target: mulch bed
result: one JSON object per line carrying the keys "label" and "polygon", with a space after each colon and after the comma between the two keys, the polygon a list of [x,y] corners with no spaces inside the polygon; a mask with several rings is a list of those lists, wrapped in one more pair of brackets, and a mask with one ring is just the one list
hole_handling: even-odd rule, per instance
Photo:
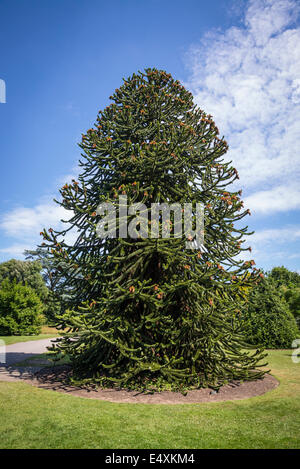
{"label": "mulch bed", "polygon": [[279,383],[274,377],[268,374],[259,380],[240,383],[238,382],[233,382],[222,387],[217,393],[208,388],[188,391],[187,395],[182,395],[181,393],[168,391],[160,392],[156,392],[152,394],[147,394],[135,391],[131,391],[114,389],[104,389],[100,388],[94,389],[72,386],[68,384],[68,378],[71,372],[70,368],[63,366],[59,366],[51,368],[44,368],[34,374],[31,384],[41,388],[62,392],[81,397],[101,400],[119,403],[134,403],[157,404],[177,404],[213,402],[232,400],[239,400],[261,395],[277,387]]}

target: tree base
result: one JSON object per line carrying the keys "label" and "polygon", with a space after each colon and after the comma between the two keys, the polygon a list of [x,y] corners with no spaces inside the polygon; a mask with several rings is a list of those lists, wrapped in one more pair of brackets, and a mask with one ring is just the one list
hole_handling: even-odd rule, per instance
{"label": "tree base", "polygon": [[63,367],[57,366],[52,368],[46,368],[36,373],[35,377],[34,384],[39,387],[50,389],[82,397],[96,399],[113,402],[126,403],[168,404],[173,404],[213,402],[244,399],[264,394],[269,391],[277,387],[279,383],[273,376],[267,373],[260,379],[242,382],[233,381],[221,387],[218,392],[212,392],[212,388],[207,388],[187,390],[185,396],[180,392],[169,391],[167,390],[158,392],[149,390],[144,392],[139,392],[131,390],[112,388],[84,387],[78,383],[77,386],[70,384],[70,379],[72,375],[72,371],[70,367]]}

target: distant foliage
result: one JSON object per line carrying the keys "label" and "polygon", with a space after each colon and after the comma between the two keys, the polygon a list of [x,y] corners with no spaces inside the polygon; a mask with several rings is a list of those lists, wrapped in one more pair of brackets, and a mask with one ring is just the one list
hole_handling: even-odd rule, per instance
{"label": "distant foliage", "polygon": [[37,294],[31,287],[6,279],[1,283],[0,290],[0,335],[28,335],[39,334],[41,329],[41,325],[43,321],[42,310],[43,312],[43,306],[41,301]]}
{"label": "distant foliage", "polygon": [[53,298],[52,291],[48,288],[45,280],[42,274],[43,265],[40,259],[31,261],[27,260],[26,261],[20,260],[12,259],[0,264],[0,286],[4,279],[11,281],[15,281],[24,285],[26,284],[32,288],[41,300],[44,308],[44,312],[48,322],[54,317],[55,308],[59,309]]}
{"label": "distant foliage", "polygon": [[4,262],[0,264],[0,285],[4,279],[8,279],[10,281],[16,280],[17,283],[21,283],[24,285],[25,283],[36,291],[37,294],[42,298],[47,296],[48,290],[41,274],[42,264],[38,261],[26,261],[11,259],[11,260]]}
{"label": "distant foliage", "polygon": [[278,291],[283,299],[287,302],[288,308],[295,318],[299,328],[300,326],[300,275],[296,272],[289,271],[289,270],[282,266],[282,267],[274,267],[268,275],[268,279],[273,282]]}
{"label": "distant foliage", "polygon": [[247,342],[254,345],[262,345],[267,348],[290,348],[293,340],[300,336],[295,319],[291,313],[285,300],[281,297],[280,293],[275,287],[272,281],[266,279],[250,292],[248,306],[242,315],[242,319]]}
{"label": "distant foliage", "polygon": [[57,275],[57,271],[61,266],[57,263],[56,263],[48,252],[38,247],[36,250],[25,250],[24,253],[27,261],[30,260],[41,265],[41,275],[48,291],[48,295],[45,301],[45,315],[49,324],[55,324],[57,316],[62,313],[63,303],[63,299],[68,293],[66,286],[62,288],[62,277]]}
{"label": "distant foliage", "polygon": [[280,267],[274,267],[267,276],[273,280],[274,280],[276,286],[279,287],[283,285],[293,287],[300,287],[300,275],[296,272],[289,271],[288,269],[282,266]]}
{"label": "distant foliage", "polygon": [[296,288],[287,288],[284,292],[284,297],[287,302],[288,305],[291,312],[294,316],[297,322],[298,326],[300,326],[300,287]]}

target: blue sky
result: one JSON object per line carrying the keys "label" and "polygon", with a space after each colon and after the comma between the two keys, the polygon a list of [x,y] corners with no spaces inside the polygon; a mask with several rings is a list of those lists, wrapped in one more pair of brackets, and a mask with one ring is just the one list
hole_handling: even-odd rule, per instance
{"label": "blue sky", "polygon": [[0,103],[1,202],[0,207],[0,262],[13,257],[21,259],[24,248],[34,248],[39,239],[39,231],[45,226],[57,226],[63,213],[52,201],[61,186],[75,174],[80,153],[77,143],[82,135],[94,122],[98,110],[106,106],[111,92],[120,85],[121,79],[147,67],[165,69],[192,91],[199,106],[212,115],[231,146],[228,155],[240,172],[239,187],[243,188],[244,198],[252,213],[248,223],[255,232],[250,243],[253,248],[252,256],[258,266],[268,270],[277,264],[300,272],[300,164],[299,146],[300,128],[300,36],[299,3],[293,0],[184,0],[110,0],[0,0],[0,78],[6,83],[6,103]]}

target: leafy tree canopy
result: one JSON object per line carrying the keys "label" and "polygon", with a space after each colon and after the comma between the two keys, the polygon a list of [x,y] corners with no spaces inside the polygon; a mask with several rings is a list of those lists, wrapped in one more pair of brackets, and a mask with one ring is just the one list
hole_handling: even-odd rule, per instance
{"label": "leafy tree canopy", "polygon": [[249,301],[248,305],[244,311],[242,316],[242,320],[247,342],[257,346],[263,345],[267,348],[291,348],[293,340],[300,337],[300,333],[297,327],[295,319],[289,310],[287,303],[281,296],[274,284],[265,278],[259,285],[252,289],[249,297]]}
{"label": "leafy tree canopy", "polygon": [[0,335],[28,335],[39,334],[43,320],[43,305],[39,297],[32,287],[15,282],[16,280],[11,281],[7,278],[1,282],[0,289]]}
{"label": "leafy tree canopy", "polygon": [[41,274],[42,264],[38,261],[26,261],[11,259],[11,260],[4,262],[0,264],[0,286],[4,279],[8,279],[10,281],[16,280],[24,285],[26,284],[32,288],[38,294],[41,299],[46,299],[48,294],[48,290]]}
{"label": "leafy tree canopy", "polygon": [[272,279],[277,287],[283,285],[292,287],[292,286],[296,287],[300,287],[300,276],[297,272],[293,272],[289,270],[283,266],[279,267],[275,267],[268,273],[268,277]]}

